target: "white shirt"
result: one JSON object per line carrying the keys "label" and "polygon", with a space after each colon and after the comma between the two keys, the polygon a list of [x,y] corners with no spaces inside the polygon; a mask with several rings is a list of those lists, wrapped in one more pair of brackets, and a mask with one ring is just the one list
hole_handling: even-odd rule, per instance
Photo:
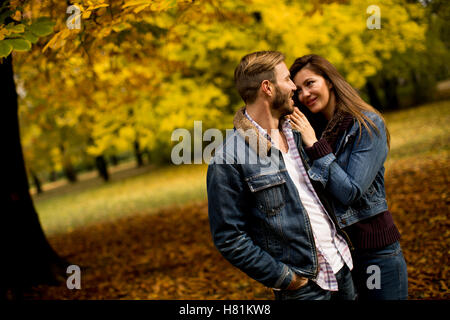
{"label": "white shirt", "polygon": [[305,179],[301,173],[297,163],[290,149],[287,153],[282,153],[285,164],[290,177],[297,188],[301,203],[308,214],[312,229],[316,239],[320,243],[317,243],[325,257],[325,258],[332,268],[333,272],[336,273],[343,267],[344,262],[333,240],[331,223],[329,218],[322,208],[317,203],[314,199],[314,196],[307,186]]}

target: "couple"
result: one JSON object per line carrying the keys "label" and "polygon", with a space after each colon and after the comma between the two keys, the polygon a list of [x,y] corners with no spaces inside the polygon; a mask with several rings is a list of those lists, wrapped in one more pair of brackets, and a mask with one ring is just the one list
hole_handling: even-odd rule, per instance
{"label": "couple", "polygon": [[[282,52],[262,51],[245,55],[235,71],[236,86],[246,105],[236,113],[234,120],[235,132],[218,148],[208,168],[207,183],[209,219],[214,243],[223,256],[236,267],[266,286],[273,288],[276,299],[333,300],[407,299],[407,277],[406,264],[398,241],[400,236],[387,207],[384,184],[384,162],[388,154],[389,135],[382,117],[375,109],[363,101],[358,94],[326,59],[316,55],[309,55],[298,58],[288,71]],[[326,128],[312,127],[306,116],[295,107],[293,97],[309,116],[322,117]],[[243,153],[259,160],[258,162],[240,161]]]}

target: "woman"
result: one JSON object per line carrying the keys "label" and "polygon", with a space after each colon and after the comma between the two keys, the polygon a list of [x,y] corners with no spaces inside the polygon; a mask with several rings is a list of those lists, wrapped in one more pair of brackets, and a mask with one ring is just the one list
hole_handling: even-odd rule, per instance
{"label": "woman", "polygon": [[[352,253],[354,264],[353,276],[360,300],[386,300],[407,299],[407,275],[406,264],[399,242],[400,236],[387,205],[384,184],[384,166],[389,146],[389,134],[382,116],[371,106],[364,102],[358,94],[344,79],[330,62],[318,55],[308,55],[297,59],[290,69],[291,77],[297,86],[296,99],[307,111],[310,115],[321,116],[326,122],[325,128],[320,128],[320,119],[313,119],[316,127],[312,127],[306,116],[296,108],[294,113],[288,116],[294,129],[298,130],[301,134],[310,167],[308,173],[311,179],[321,182],[334,208],[339,226],[348,236],[354,249]],[[320,140],[317,139],[316,132],[321,132]]]}

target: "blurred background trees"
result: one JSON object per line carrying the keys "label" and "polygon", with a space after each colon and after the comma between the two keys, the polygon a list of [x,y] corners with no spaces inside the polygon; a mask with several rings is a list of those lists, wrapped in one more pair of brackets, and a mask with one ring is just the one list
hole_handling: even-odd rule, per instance
{"label": "blurred background trees", "polygon": [[448,78],[448,5],[443,1],[384,0],[377,4],[380,10],[380,29],[368,29],[367,22],[372,13],[366,11],[371,1],[280,1],[269,3],[261,0],[221,1],[98,1],[74,2],[80,10],[80,29],[68,29],[67,24],[70,15],[66,13],[68,3],[53,1],[11,1],[18,11],[14,16],[26,20],[47,17],[56,24],[52,35],[35,42],[29,51],[14,53],[15,74],[20,98],[20,116],[25,156],[27,160],[30,181],[35,185],[62,175],[72,182],[76,181],[77,172],[97,168],[100,176],[108,180],[108,164],[134,157],[138,166],[147,163],[166,163],[170,161],[171,133],[176,128],[193,129],[193,120],[203,120],[203,131],[210,127],[223,129],[229,126],[232,113],[242,103],[234,88],[233,71],[240,58],[248,52],[267,49],[280,50],[286,54],[288,66],[297,57],[311,52],[326,56],[363,95],[365,99],[381,110],[397,109],[436,99],[436,82]]}
{"label": "blurred background trees", "polygon": [[380,10],[380,29],[368,29],[367,22],[372,13],[366,11],[371,1],[280,1],[269,3],[261,0],[221,1],[97,1],[74,2],[80,10],[80,29],[68,29],[67,3],[54,1],[11,1],[17,8],[16,17],[32,20],[44,16],[55,22],[54,34],[36,42],[29,51],[15,54],[15,73],[20,95],[23,146],[31,181],[35,185],[63,174],[70,181],[75,182],[77,172],[96,167],[100,176],[108,180],[108,163],[117,163],[118,159],[134,157],[137,164],[169,162],[171,146],[170,133],[177,128],[193,129],[193,120],[202,120],[204,131],[209,127],[224,128],[230,125],[230,116],[242,102],[234,89],[233,71],[240,58],[248,52],[267,49],[280,50],[286,54],[288,66],[297,57],[312,52],[327,57],[368,101],[381,110],[397,109],[436,99],[436,82],[448,78],[448,5],[443,1],[384,0],[377,4]]}

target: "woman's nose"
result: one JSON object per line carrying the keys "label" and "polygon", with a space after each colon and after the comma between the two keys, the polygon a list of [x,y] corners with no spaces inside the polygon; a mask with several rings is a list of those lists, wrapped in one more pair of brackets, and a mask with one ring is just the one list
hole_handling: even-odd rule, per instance
{"label": "woman's nose", "polygon": [[307,89],[302,89],[302,93],[303,97],[308,97],[310,94],[309,90]]}

